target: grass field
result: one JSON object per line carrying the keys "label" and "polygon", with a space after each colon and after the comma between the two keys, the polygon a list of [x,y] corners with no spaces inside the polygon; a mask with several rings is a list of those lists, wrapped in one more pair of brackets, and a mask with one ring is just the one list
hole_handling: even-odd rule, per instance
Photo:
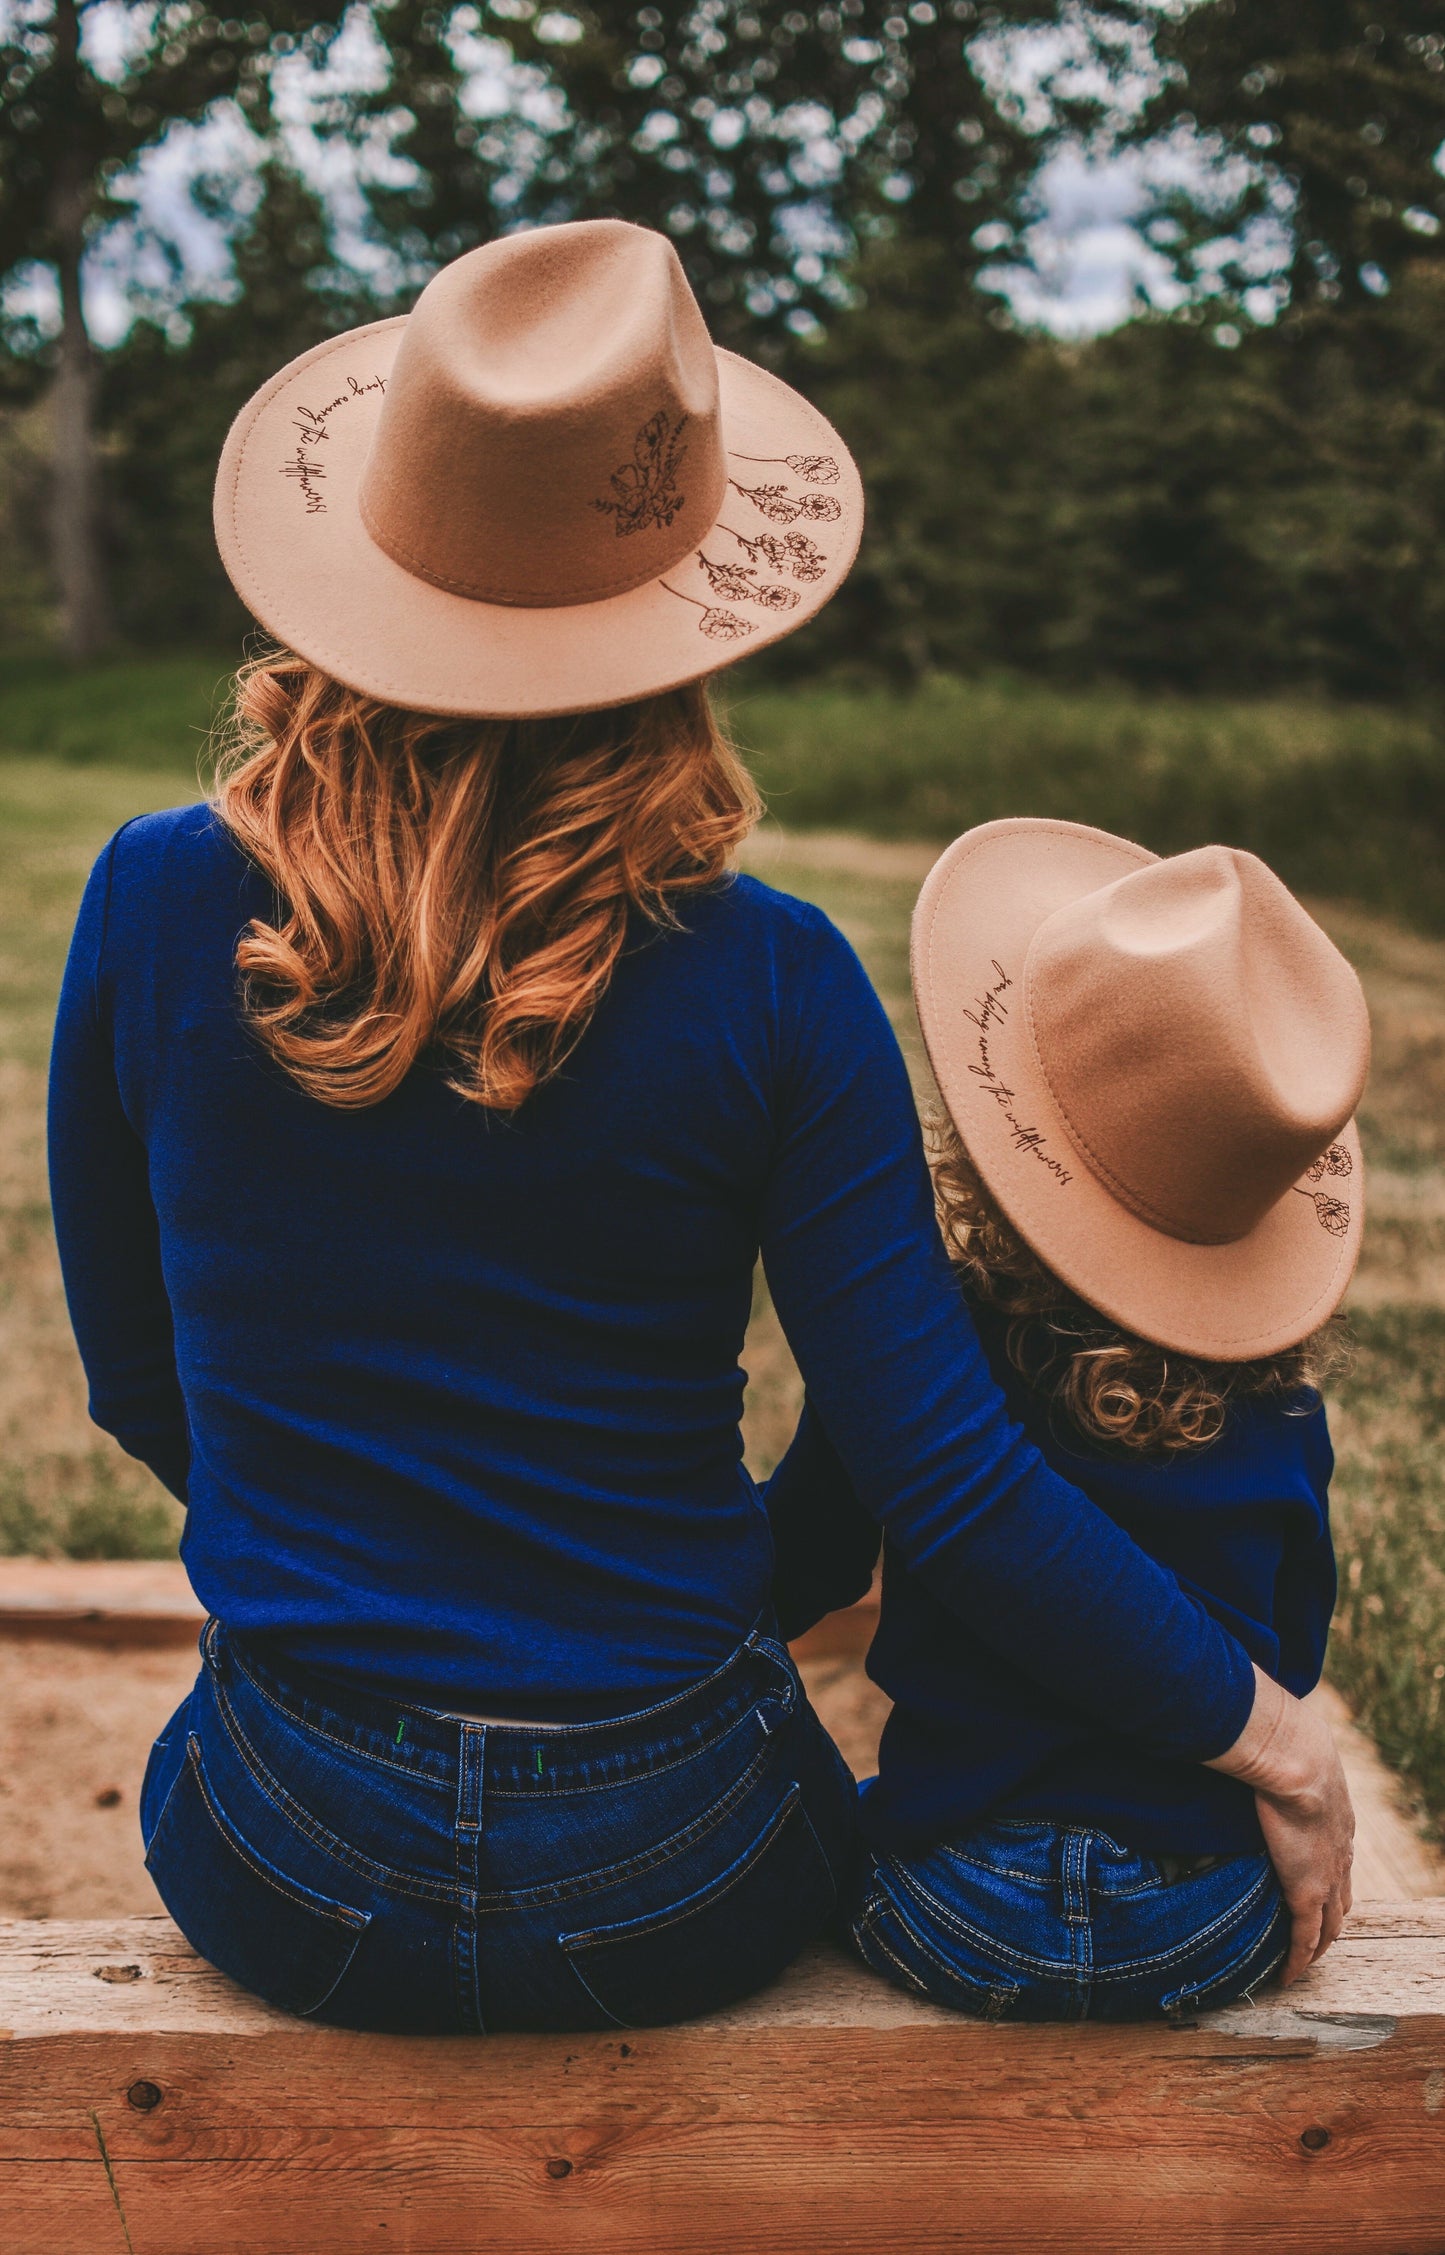
{"label": "grass field", "polygon": [[755,765],[775,815],[791,828],[844,828],[883,838],[946,840],[975,823],[1009,814],[1060,817],[1124,833],[1163,853],[1218,841],[1256,850],[1301,891],[1353,898],[1436,932],[1445,932],[1445,732],[1437,718],[1402,711],[1279,700],[1229,703],[1098,690],[1068,694],[1012,682],[934,680],[905,702],[880,692],[751,690],[744,679],[732,697],[733,726]]}
{"label": "grass field", "polygon": [[[191,797],[221,662],[190,659],[93,675],[69,696],[50,668],[0,669],[0,1550],[47,1549],[77,1555],[160,1555],[174,1546],[180,1513],[152,1480],[89,1426],[51,1242],[43,1163],[43,1083],[51,1012],[75,904],[90,859],[128,815]],[[1439,1823],[1445,1820],[1445,944],[1348,902],[1318,910],[1365,980],[1375,1027],[1375,1066],[1362,1120],[1370,1171],[1367,1246],[1351,1304],[1355,1356],[1331,1403],[1340,1470],[1334,1496],[1343,1588],[1330,1667],[1394,1763],[1414,1779]],[[894,802],[878,786],[871,821],[893,840],[792,829],[761,835],[748,857],[764,876],[823,905],[858,946],[899,1030],[921,1091],[926,1081],[907,994],[907,920],[930,850],[906,841],[907,775]],[[872,733],[880,766],[890,737],[922,726],[917,705],[892,707],[745,696],[736,713],[743,738],[759,743],[766,726],[773,749],[757,763],[766,776],[806,768],[805,746]],[[762,1290],[747,1352],[749,1460],[764,1470],[784,1446],[798,1403],[798,1378]],[[1107,803],[1045,806],[1130,828]],[[774,784],[775,801],[792,824],[800,807]],[[1005,794],[1008,763],[999,763],[987,788]],[[1030,774],[1023,739],[1014,736],[1019,774]],[[1439,852],[1422,831],[1415,852],[1426,859]],[[951,823],[918,814],[924,835]],[[1336,842],[1309,848],[1328,867]],[[1061,738],[1047,756],[1061,770]]]}
{"label": "grass field", "polygon": [[[973,823],[1009,813],[1057,816],[1121,831],[1162,852],[1218,840],[1261,852],[1297,889],[1356,899],[1432,931],[1445,932],[1445,727],[1439,714],[1288,699],[1227,702],[1097,689],[1067,693],[1013,680],[931,680],[909,699],[854,688],[769,689],[745,665],[726,677],[724,703],[778,818],[792,828],[847,828],[880,838],[945,840]],[[179,653],[151,659],[119,658],[76,678],[47,657],[0,659],[0,750],[193,774],[227,674],[225,653]]]}

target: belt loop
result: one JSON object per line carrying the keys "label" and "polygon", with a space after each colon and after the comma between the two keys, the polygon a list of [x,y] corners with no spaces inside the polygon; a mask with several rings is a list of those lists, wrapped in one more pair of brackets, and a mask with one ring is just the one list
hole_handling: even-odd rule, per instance
{"label": "belt loop", "polygon": [[1091,1835],[1083,1829],[1069,1828],[1063,1833],[1063,1847],[1060,1868],[1064,1921],[1072,1925],[1087,1923],[1090,1915],[1088,1877],[1088,1860],[1091,1842]]}
{"label": "belt loop", "polygon": [[458,1799],[456,1825],[458,1833],[477,1834],[482,1828],[487,1729],[485,1725],[463,1722],[460,1727],[458,1771]]}

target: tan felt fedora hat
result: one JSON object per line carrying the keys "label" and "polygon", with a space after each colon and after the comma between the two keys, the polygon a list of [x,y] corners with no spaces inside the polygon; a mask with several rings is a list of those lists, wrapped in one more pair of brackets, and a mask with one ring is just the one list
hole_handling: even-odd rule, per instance
{"label": "tan felt fedora hat", "polygon": [[1304,1338],[1338,1307],[1356,1262],[1363,1225],[1363,1166],[1352,1116],[1367,1078],[1370,1040],[1366,1004],[1354,971],[1280,881],[1252,854],[1216,845],[1166,860],[1104,832],[1065,823],[1024,819],[987,823],[956,840],[928,875],[914,915],[911,968],[920,1022],[941,1093],[981,1179],[1018,1233],[1079,1296],[1134,1334],[1203,1359],[1233,1362],[1271,1354]]}
{"label": "tan felt fedora hat", "polygon": [[857,469],[830,424],[789,386],[753,363],[714,347],[672,245],[659,233],[618,221],[591,221],[513,234],[455,260],[430,281],[410,315],[344,333],[288,364],[241,409],[224,446],[214,499],[221,559],[247,608],[281,641],[349,685],[407,709],[480,716],[546,715],[616,705],[690,681],[786,635],[818,611],[847,575],[862,531],[863,503]]}

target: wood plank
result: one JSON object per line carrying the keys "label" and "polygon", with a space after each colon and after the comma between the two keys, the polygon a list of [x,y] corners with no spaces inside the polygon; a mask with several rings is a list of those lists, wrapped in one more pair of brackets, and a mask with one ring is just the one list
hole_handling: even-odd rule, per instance
{"label": "wood plank", "polygon": [[139,2255],[128,2243],[116,2196],[107,2178],[94,2127],[89,2124],[89,2156],[82,2161],[0,2162],[0,2230],[6,2255]]}
{"label": "wood plank", "polygon": [[116,1644],[194,1643],[205,1616],[179,1560],[86,1561],[0,1558],[0,1636],[58,1637]]}
{"label": "wood plank", "polygon": [[102,2132],[136,2255],[341,2255],[402,2248],[410,2255],[564,2255],[812,2255],[968,2250],[976,2255],[1111,2255],[1178,2247],[1213,2255],[1440,2255],[1445,2245],[1445,1902],[1370,1907],[1298,1989],[1182,2027],[988,2027],[912,2001],[838,1956],[817,1952],[758,2000],[681,2028],[562,2038],[397,2039],[326,2030],[268,2011],[195,1960],[166,1919],[0,1925],[0,2131],[9,2164],[6,2247],[64,2247],[55,2216],[97,2151],[90,2116]]}

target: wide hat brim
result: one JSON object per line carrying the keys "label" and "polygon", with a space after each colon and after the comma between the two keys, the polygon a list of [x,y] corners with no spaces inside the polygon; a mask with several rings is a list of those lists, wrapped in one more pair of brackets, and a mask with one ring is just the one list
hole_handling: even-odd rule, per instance
{"label": "wide hat brim", "polygon": [[[823,561],[820,577],[799,581],[789,569],[763,566],[756,578],[775,590],[776,609],[718,592],[695,552],[641,587],[606,600],[534,608],[477,601],[449,592],[407,571],[372,540],[357,505],[361,476],[406,318],[346,331],[289,363],[240,410],[224,447],[215,488],[215,531],[223,562],[243,602],[272,636],[336,678],[384,702],[423,712],[488,717],[545,716],[615,706],[695,680],[792,633],[817,613],[841,584],[856,554],[864,520],[861,481],[847,449],[824,417],[780,378],[732,353],[717,350],[722,432],[732,477],[713,531],[700,545],[711,562],[737,566],[748,560],[733,531],[750,538],[801,533]],[[327,408],[324,444],[310,448],[305,484],[297,471],[297,434]],[[786,465],[788,457],[826,460],[825,483],[802,480]],[[786,488],[763,507],[740,489]]]}
{"label": "wide hat brim", "polygon": [[1246,1236],[1230,1244],[1197,1244],[1170,1237],[1129,1212],[1091,1169],[1052,1096],[1028,1032],[1022,1001],[1025,963],[1034,934],[1053,912],[1159,858],[1129,842],[1083,826],[1017,818],[982,825],[957,840],[934,866],[920,893],[912,927],[912,975],[920,1025],[939,1090],[981,1181],[1017,1233],[1079,1297],[1137,1336],[1204,1360],[1230,1362],[1269,1356],[1301,1341],[1329,1317],[1344,1296],[1360,1250],[1364,1220],[1363,1163],[1353,1121],[1338,1136],[1331,1171],[1287,1191]]}

